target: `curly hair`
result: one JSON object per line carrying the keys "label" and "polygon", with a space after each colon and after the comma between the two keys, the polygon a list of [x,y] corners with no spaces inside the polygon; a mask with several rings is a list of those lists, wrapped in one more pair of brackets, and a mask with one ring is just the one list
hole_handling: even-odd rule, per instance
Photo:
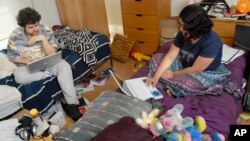
{"label": "curly hair", "polygon": [[29,7],[26,8],[22,9],[21,9],[18,14],[17,19],[17,24],[22,27],[24,27],[28,24],[35,24],[35,23],[40,21],[41,19],[41,15],[35,10]]}
{"label": "curly hair", "polygon": [[188,32],[190,36],[189,38],[197,39],[198,38],[202,36],[203,34],[208,32],[212,30],[211,29],[213,25],[212,21],[209,18],[207,14],[204,9],[200,6],[195,4],[191,4],[183,8],[179,15],[179,16],[182,20],[184,24],[184,26],[183,28]]}

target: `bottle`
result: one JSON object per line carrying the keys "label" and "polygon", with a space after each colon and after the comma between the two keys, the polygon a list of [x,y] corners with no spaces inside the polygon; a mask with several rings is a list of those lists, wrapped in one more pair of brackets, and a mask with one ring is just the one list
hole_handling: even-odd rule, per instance
{"label": "bottle", "polygon": [[40,114],[36,108],[34,108],[30,110],[29,113],[32,117],[33,121],[34,122],[36,126],[38,126],[42,124],[43,120]]}
{"label": "bottle", "polygon": [[29,113],[32,117],[33,121],[37,127],[36,133],[37,135],[48,136],[49,126],[48,122],[44,120],[39,112],[36,108],[34,108],[30,110]]}

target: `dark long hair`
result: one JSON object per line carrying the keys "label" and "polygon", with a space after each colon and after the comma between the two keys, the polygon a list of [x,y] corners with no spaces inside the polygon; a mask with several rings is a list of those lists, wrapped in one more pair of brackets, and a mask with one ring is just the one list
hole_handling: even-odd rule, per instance
{"label": "dark long hair", "polygon": [[18,14],[17,19],[17,24],[22,27],[24,27],[28,24],[35,24],[35,23],[40,21],[41,19],[41,15],[35,10],[29,7],[26,8],[22,9],[21,9]]}
{"label": "dark long hair", "polygon": [[213,25],[212,21],[209,18],[207,14],[204,9],[200,6],[195,4],[191,4],[193,5],[189,5],[183,8],[179,15],[179,16],[182,20],[184,24],[184,29],[188,32],[190,36],[189,38],[196,39],[200,37],[205,33],[210,32]]}

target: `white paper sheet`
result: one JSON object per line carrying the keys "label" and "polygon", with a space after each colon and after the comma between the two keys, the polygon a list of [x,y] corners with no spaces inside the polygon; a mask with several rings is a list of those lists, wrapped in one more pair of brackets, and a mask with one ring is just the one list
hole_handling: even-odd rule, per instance
{"label": "white paper sheet", "polygon": [[222,60],[221,58],[222,63],[228,64],[229,63],[235,59],[236,58],[244,54],[245,52],[245,51],[231,47],[225,44],[223,46]]}

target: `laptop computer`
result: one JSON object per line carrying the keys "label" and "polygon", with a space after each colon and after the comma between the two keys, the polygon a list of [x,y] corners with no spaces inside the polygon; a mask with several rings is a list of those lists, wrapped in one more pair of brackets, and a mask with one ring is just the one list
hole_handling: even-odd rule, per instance
{"label": "laptop computer", "polygon": [[113,78],[118,85],[121,91],[126,94],[126,95],[135,97],[144,101],[152,98],[155,99],[159,99],[163,98],[163,96],[161,92],[155,87],[149,86],[147,86],[146,82],[146,78],[148,77],[143,77],[132,79],[124,80],[119,76],[111,70],[109,70],[110,73]]}
{"label": "laptop computer", "polygon": [[30,73],[34,73],[40,71],[44,71],[48,68],[52,66],[61,62],[62,58],[62,52],[60,51],[58,52],[57,52],[53,54],[49,55],[37,60],[27,64],[27,68],[29,72]]}

